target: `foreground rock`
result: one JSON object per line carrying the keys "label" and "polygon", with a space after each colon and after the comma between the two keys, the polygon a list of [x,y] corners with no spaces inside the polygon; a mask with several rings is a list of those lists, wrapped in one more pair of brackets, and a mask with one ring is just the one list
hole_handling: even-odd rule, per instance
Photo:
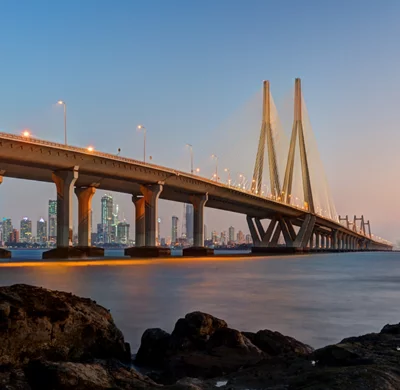
{"label": "foreground rock", "polygon": [[229,328],[226,322],[208,314],[199,312],[193,312],[178,320],[171,335],[158,328],[146,330],[142,337],[141,345],[135,360],[136,364],[160,370],[157,375],[151,374],[154,378],[165,383],[170,383],[185,377],[211,378],[237,371],[244,368],[253,366],[273,356],[300,355],[307,355],[312,352],[312,348],[292,338],[284,336],[279,333],[266,330],[255,333],[242,333],[237,330]]}
{"label": "foreground rock", "polygon": [[131,357],[129,345],[125,343],[122,333],[115,325],[109,311],[89,299],[81,298],[68,293],[49,290],[26,285],[15,285],[8,287],[0,287],[0,389],[17,390],[41,389],[112,389],[157,388],[155,383],[123,364],[130,364]]}

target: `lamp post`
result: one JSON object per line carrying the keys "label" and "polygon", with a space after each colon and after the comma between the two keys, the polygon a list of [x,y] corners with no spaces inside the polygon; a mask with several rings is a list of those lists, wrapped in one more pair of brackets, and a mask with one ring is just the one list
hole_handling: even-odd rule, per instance
{"label": "lamp post", "polygon": [[65,145],[67,145],[67,127],[66,110],[66,102],[62,100],[59,100],[56,104],[63,105],[64,109],[64,137]]}
{"label": "lamp post", "polygon": [[231,180],[230,169],[226,168],[223,170],[228,173],[228,185],[230,188],[231,182]]}
{"label": "lamp post", "polygon": [[144,162],[146,162],[146,130],[147,132],[146,128],[142,125],[138,125],[137,128],[139,131],[142,130],[143,130],[144,138]]}
{"label": "lamp post", "polygon": [[187,145],[190,149],[191,161],[191,173],[192,175],[194,171],[193,168],[193,148],[191,144],[186,144],[186,147]]}
{"label": "lamp post", "polygon": [[215,178],[218,183],[218,157],[214,154],[211,156],[214,160],[215,158],[216,163],[215,172]]}

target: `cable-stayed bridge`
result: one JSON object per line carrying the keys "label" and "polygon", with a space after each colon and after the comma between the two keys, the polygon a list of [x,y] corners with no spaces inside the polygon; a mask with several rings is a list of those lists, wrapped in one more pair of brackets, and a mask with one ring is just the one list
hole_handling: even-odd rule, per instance
{"label": "cable-stayed bridge", "polygon": [[[289,143],[285,143],[269,87],[269,82],[263,83],[263,99],[261,128],[252,181],[249,189],[235,187],[230,184],[207,179],[193,173],[188,173],[149,163],[83,148],[0,132],[0,176],[55,183],[57,191],[57,248],[46,253],[44,257],[63,257],[98,256],[102,252],[91,247],[91,202],[96,188],[130,194],[135,207],[135,247],[126,249],[127,254],[133,256],[148,256],[167,255],[170,250],[156,246],[158,198],[193,204],[193,224],[194,246],[183,251],[188,255],[202,255],[210,253],[204,246],[204,207],[240,213],[246,216],[254,246],[252,252],[339,251],[392,250],[392,243],[372,235],[370,223],[362,216],[351,219],[337,215],[314,140],[302,96],[300,79],[296,79],[295,86],[292,135]],[[72,248],[72,198],[74,190],[78,200],[78,247]]]}

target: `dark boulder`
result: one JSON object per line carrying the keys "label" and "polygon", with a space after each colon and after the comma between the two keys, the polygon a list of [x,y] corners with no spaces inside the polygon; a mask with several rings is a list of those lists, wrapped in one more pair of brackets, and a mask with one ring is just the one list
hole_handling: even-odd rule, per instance
{"label": "dark boulder", "polygon": [[113,358],[121,360],[130,360],[130,351],[120,330],[116,327],[109,311],[89,299],[81,298],[65,292],[52,291],[42,288],[25,285],[15,285],[8,287],[0,287],[0,365],[12,365],[16,366],[26,363],[32,359],[40,358],[57,361],[76,361],[84,359],[100,358],[104,359]]}
{"label": "dark boulder", "polygon": [[135,361],[138,365],[157,367],[162,366],[169,346],[171,335],[159,328],[152,328],[146,330],[142,336],[141,341],[140,347],[136,356]]}
{"label": "dark boulder", "polygon": [[227,323],[223,320],[217,318],[209,314],[198,312],[193,312],[188,314],[183,318],[179,319],[176,324],[171,336],[170,350],[187,350],[204,349],[206,343],[212,334],[218,329],[227,327]]}
{"label": "dark boulder", "polygon": [[288,354],[293,353],[297,355],[307,355],[313,352],[315,350],[313,348],[289,336],[285,336],[278,332],[269,330],[261,330],[254,334],[250,335],[251,342],[268,355],[273,356],[285,355]]}

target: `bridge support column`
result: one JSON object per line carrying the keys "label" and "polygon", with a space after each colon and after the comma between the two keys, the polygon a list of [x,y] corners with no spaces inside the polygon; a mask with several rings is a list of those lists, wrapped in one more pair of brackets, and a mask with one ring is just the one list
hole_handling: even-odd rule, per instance
{"label": "bridge support column", "polygon": [[333,230],[332,233],[332,249],[336,250],[338,247],[338,234],[337,230]]}
{"label": "bridge support column", "polygon": [[145,246],[145,200],[143,196],[139,195],[133,195],[132,200],[135,206],[135,246],[138,247]]}
{"label": "bridge support column", "polygon": [[165,248],[156,246],[157,218],[158,212],[158,199],[163,189],[163,185],[159,183],[155,184],[145,185],[140,185],[140,190],[143,196],[144,202],[144,246],[139,244],[143,244],[143,205],[139,199],[136,201],[140,203],[135,203],[136,209],[136,224],[135,228],[138,227],[138,235],[134,237],[139,240],[138,241],[139,246],[128,248],[125,249],[125,255],[133,257],[158,257],[169,256],[171,252],[170,248]]}
{"label": "bridge support column", "polygon": [[323,234],[321,234],[321,249],[325,249],[326,248],[325,245],[325,235]]}
{"label": "bridge support column", "polygon": [[314,248],[314,234],[311,234],[311,236],[309,242],[309,248],[312,249]]}
{"label": "bridge support column", "polygon": [[208,200],[208,193],[200,195],[194,195],[190,196],[190,200],[193,206],[193,233],[194,243],[193,247],[183,249],[183,256],[205,256],[214,255],[214,249],[204,247],[204,211],[205,205]]}
{"label": "bridge support column", "polygon": [[85,255],[80,250],[71,248],[72,244],[72,194],[74,185],[78,177],[79,166],[75,166],[73,169],[54,172],[52,175],[53,182],[55,183],[57,192],[57,248],[51,250],[43,253],[43,259],[54,258],[58,258],[81,257]]}
{"label": "bridge support column", "polygon": [[[11,251],[5,250],[7,249],[0,248],[0,258],[11,258]],[[5,172],[4,170],[0,170],[0,184],[4,183],[3,182],[3,176]],[[9,239],[7,238],[3,241],[7,241]]]}
{"label": "bridge support column", "polygon": [[315,235],[315,247],[317,250],[320,249],[320,233],[316,232]]}
{"label": "bridge support column", "polygon": [[88,257],[99,257],[104,256],[104,248],[91,247],[91,221],[92,199],[97,189],[93,186],[89,187],[81,188],[75,188],[75,193],[77,197],[78,201],[78,244],[77,248],[84,251]]}

